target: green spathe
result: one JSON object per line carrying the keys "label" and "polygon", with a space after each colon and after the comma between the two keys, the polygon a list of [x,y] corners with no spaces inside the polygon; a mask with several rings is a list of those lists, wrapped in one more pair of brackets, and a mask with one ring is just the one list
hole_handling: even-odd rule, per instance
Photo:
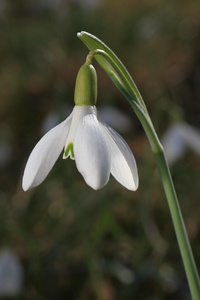
{"label": "green spathe", "polygon": [[80,69],[78,73],[76,81],[74,99],[75,105],[79,106],[86,105],[94,106],[96,104],[97,96],[97,77],[95,68],[90,64],[85,63]]}
{"label": "green spathe", "polygon": [[64,156],[66,159],[69,155],[70,157],[70,158],[74,160],[75,159],[74,154],[73,148],[73,144],[71,141],[66,148],[64,154]]}

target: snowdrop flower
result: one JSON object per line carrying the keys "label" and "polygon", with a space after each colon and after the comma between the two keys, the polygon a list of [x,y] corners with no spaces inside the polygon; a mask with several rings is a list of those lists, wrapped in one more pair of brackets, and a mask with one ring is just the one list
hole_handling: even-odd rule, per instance
{"label": "snowdrop flower", "polygon": [[38,185],[46,178],[64,148],[63,158],[65,159],[69,157],[75,161],[78,170],[82,175],[87,184],[94,189],[99,189],[106,185],[109,179],[111,173],[117,181],[130,190],[136,190],[138,186],[138,176],[136,163],[133,155],[128,145],[120,135],[110,127],[101,121],[95,105],[97,96],[97,83],[96,72],[93,66],[87,62],[81,67],[77,76],[75,91],[75,106],[72,112],[68,118],[45,134],[41,140],[37,143],[30,156],[26,165],[24,173],[22,186],[25,191]]}
{"label": "snowdrop flower", "polygon": [[0,297],[11,297],[20,296],[18,295],[22,292],[23,274],[23,270],[19,260],[17,256],[13,251],[4,249],[6,250],[1,250],[0,255]]}
{"label": "snowdrop flower", "polygon": [[174,163],[183,156],[187,148],[189,148],[193,150],[198,154],[200,154],[200,130],[186,123],[181,122],[179,123],[173,124],[167,131],[164,135],[162,139],[162,143],[165,150],[166,155],[168,163],[171,165]]}

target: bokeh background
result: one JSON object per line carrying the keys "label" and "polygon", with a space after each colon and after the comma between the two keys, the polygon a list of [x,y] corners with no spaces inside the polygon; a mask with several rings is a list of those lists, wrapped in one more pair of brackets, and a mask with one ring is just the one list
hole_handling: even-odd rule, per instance
{"label": "bokeh background", "polygon": [[187,300],[191,299],[169,211],[156,166],[146,137],[140,124],[129,105],[100,67],[94,62],[98,75],[99,90],[98,95],[98,107],[104,117],[128,142],[137,160],[140,182],[139,191],[129,192],[112,178],[106,187],[96,192],[85,184],[73,161],[59,159],[47,179],[38,187],[25,193],[20,186],[25,164],[31,150],[44,133],[67,116],[73,107],[73,94],[76,75],[88,52],[86,48],[76,36],[77,32],[85,30],[99,37],[119,56],[133,77],[145,101],[159,136],[169,135],[165,146],[170,146],[170,167],[199,272],[200,270],[200,146],[200,2],[196,0],[106,0],[0,0],[0,299],[75,300],[128,300],[132,299],[153,300]]}

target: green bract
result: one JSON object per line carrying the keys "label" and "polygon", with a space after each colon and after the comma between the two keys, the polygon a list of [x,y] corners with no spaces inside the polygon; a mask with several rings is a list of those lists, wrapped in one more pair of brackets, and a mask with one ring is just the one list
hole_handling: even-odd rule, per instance
{"label": "green bract", "polygon": [[97,96],[97,77],[95,68],[90,64],[85,63],[80,69],[77,76],[75,88],[74,101],[76,106],[89,105],[93,106],[96,104]]}
{"label": "green bract", "polygon": [[152,148],[153,152],[158,152],[163,151],[162,147],[155,131],[147,110],[146,106],[141,95],[132,78],[125,67],[120,60],[108,46],[96,37],[84,31],[77,33],[78,37],[82,40],[90,51],[91,55],[93,54],[95,58],[99,64],[105,71],[108,75],[125,97],[128,101],[138,117],[142,124],[146,132]]}

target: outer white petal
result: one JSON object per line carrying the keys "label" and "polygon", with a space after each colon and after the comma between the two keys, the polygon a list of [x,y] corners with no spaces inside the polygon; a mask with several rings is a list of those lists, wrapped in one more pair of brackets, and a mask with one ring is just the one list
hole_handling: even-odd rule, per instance
{"label": "outer white petal", "polygon": [[178,124],[174,124],[168,129],[162,138],[161,142],[162,142],[164,148],[168,163],[171,165],[177,161],[184,153],[186,149],[186,144],[184,140],[181,128],[182,127]]}
{"label": "outer white petal", "polygon": [[174,163],[184,155],[185,151],[188,147],[192,149],[199,154],[200,154],[200,130],[186,123],[182,122],[174,124],[167,130],[162,139],[162,143],[165,150],[166,155],[168,162],[168,163],[172,165]]}
{"label": "outer white petal", "polygon": [[75,160],[77,168],[84,178],[87,184],[96,190],[101,188],[106,185],[109,179],[110,173],[110,169],[111,159],[105,139],[104,132],[101,127],[96,117],[96,110],[94,107],[94,112],[85,116],[79,124],[74,140],[74,150]]}
{"label": "outer white petal", "polygon": [[45,134],[32,151],[27,162],[24,173],[22,184],[23,189],[25,191],[38,185],[44,180],[52,168],[61,152],[64,147],[68,132],[71,120],[72,113],[67,119],[55,127]]}
{"label": "outer white petal", "polygon": [[196,153],[200,154],[200,130],[197,128],[186,123],[179,123],[180,133],[186,145],[196,152]]}
{"label": "outer white petal", "polygon": [[134,191],[138,188],[138,183],[139,183],[137,167],[134,157],[131,150],[128,145],[125,141],[118,133],[108,126],[106,125],[102,125],[106,133],[106,137],[107,143],[110,149],[111,155],[111,173],[119,183],[120,183],[128,189]]}

